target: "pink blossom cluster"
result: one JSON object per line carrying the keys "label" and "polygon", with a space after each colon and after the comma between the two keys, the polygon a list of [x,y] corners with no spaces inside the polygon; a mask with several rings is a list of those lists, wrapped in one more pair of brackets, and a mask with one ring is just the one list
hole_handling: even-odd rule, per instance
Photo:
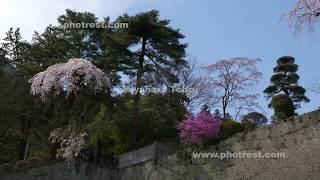
{"label": "pink blossom cluster", "polygon": [[95,90],[95,93],[111,87],[110,81],[104,72],[95,66],[89,61],[84,59],[71,59],[67,62],[53,65],[47,68],[47,70],[39,73],[34,76],[28,81],[32,83],[31,88],[31,94],[35,95],[39,95],[44,102],[50,94],[57,95],[64,91],[68,94],[66,95],[75,94],[80,90],[82,86],[89,86]]}
{"label": "pink blossom cluster", "polygon": [[203,144],[204,143],[217,137],[219,133],[220,127],[222,123],[223,122],[217,119],[217,118],[205,111],[195,115],[190,115],[184,120],[178,124],[177,128],[180,132],[179,131],[179,136],[182,142],[186,144],[197,145]]}
{"label": "pink blossom cluster", "polygon": [[289,14],[289,18],[291,18],[294,13],[298,16],[300,15],[301,16],[305,15],[314,16],[319,16],[320,12],[320,0],[298,0],[294,8]]}
{"label": "pink blossom cluster", "polygon": [[305,26],[311,29],[313,29],[313,26],[317,23],[319,22],[320,12],[320,0],[298,0],[296,4],[292,10],[288,13],[288,21],[291,22],[295,23],[296,29],[296,31],[300,30]]}

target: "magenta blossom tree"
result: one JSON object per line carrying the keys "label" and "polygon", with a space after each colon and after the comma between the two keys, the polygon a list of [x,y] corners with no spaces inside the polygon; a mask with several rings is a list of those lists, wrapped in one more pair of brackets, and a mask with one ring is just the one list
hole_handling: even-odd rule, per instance
{"label": "magenta blossom tree", "polygon": [[184,120],[178,124],[177,128],[179,131],[179,136],[181,140],[184,144],[195,145],[200,145],[213,139],[217,137],[219,133],[220,127],[222,123],[223,122],[219,120],[212,115],[205,111],[202,112],[196,115],[190,115]]}

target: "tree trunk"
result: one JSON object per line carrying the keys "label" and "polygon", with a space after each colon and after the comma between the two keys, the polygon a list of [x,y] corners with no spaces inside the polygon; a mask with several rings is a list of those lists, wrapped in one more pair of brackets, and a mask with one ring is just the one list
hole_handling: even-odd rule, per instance
{"label": "tree trunk", "polygon": [[227,106],[225,102],[225,97],[222,97],[222,101],[223,115],[223,120],[226,120],[226,108]]}
{"label": "tree trunk", "polygon": [[101,141],[102,140],[98,139],[95,145],[94,150],[93,160],[95,164],[99,164],[101,156],[101,150],[100,152],[101,145]]}
{"label": "tree trunk", "polygon": [[226,107],[227,106],[223,105],[223,119],[226,120]]}
{"label": "tree trunk", "polygon": [[19,151],[20,151],[19,155],[19,159],[24,160],[26,160],[28,157],[29,152],[30,136],[30,123],[31,123],[29,119],[28,119],[24,122],[22,122],[22,124],[21,135],[23,136],[21,140],[20,145]]}
{"label": "tree trunk", "polygon": [[30,147],[29,149],[30,145],[30,135],[28,135],[27,138],[24,151],[23,160],[26,160],[28,158],[29,154],[29,151]]}
{"label": "tree trunk", "polygon": [[72,112],[72,108],[74,104],[76,96],[74,92],[71,92],[68,97],[67,97],[65,101],[66,105],[66,106],[60,116],[59,125],[61,127],[62,127],[70,123],[69,121],[70,115],[71,110]]}
{"label": "tree trunk", "polygon": [[146,39],[144,36],[142,39],[142,45],[141,52],[139,56],[139,63],[137,71],[136,86],[134,101],[133,114],[133,137],[132,144],[134,147],[137,141],[137,131],[138,125],[139,113],[140,95],[141,97],[140,91],[142,84],[142,79],[144,71],[143,68],[144,59],[146,47]]}

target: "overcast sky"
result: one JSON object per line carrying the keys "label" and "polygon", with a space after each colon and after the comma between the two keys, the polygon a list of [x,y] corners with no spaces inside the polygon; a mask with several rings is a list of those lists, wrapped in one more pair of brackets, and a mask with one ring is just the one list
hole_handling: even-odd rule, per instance
{"label": "overcast sky", "polygon": [[[20,27],[24,38],[30,40],[34,30],[41,31],[49,24],[55,24],[57,16],[63,14],[67,8],[80,11],[87,11],[92,12],[99,17],[104,17],[109,16],[113,18],[125,12],[132,14],[153,9],[158,9],[162,18],[171,19],[171,25],[176,28],[179,28],[186,37],[184,41],[189,44],[187,50],[188,56],[195,57],[199,63],[207,64],[211,64],[221,59],[236,57],[260,58],[263,62],[258,66],[265,76],[255,90],[257,93],[261,93],[260,102],[270,116],[273,112],[267,108],[268,101],[263,98],[262,90],[269,84],[269,79],[272,74],[272,70],[280,56],[289,55],[296,57],[296,63],[300,64],[299,73],[301,77],[300,82],[304,87],[308,88],[315,79],[320,77],[320,61],[319,57],[320,47],[320,26],[318,25],[313,33],[294,36],[292,27],[284,21],[279,22],[282,15],[290,10],[297,0],[288,0],[284,1],[274,0],[169,0],[49,0],[0,0],[0,38],[4,38],[4,33],[11,27]],[[317,109],[320,105],[320,98],[308,90],[307,94],[312,101],[308,104],[304,104],[298,113],[306,112]]]}
{"label": "overcast sky", "polygon": [[58,16],[64,14],[66,8],[81,11],[87,11],[95,13],[97,16],[102,17],[106,16],[115,17],[120,14],[124,12],[135,0],[0,0],[0,23],[1,21],[0,32],[2,38],[3,34],[8,31],[9,27],[21,27],[21,31],[24,38],[31,39],[33,32],[36,30],[42,32],[44,28],[50,24],[55,24]]}

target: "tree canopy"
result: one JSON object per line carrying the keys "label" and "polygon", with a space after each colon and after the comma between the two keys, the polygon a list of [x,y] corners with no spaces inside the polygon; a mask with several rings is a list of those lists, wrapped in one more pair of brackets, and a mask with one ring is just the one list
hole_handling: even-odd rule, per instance
{"label": "tree canopy", "polygon": [[[159,12],[155,10],[150,11],[131,16],[125,14],[119,17],[116,22],[127,22],[130,28],[126,29],[115,29],[105,38],[112,43],[107,46],[105,59],[100,63],[107,64],[111,64],[115,70],[121,71],[133,79],[132,80],[135,85],[135,91],[133,113],[133,126],[136,131],[139,118],[139,112],[141,89],[145,85],[147,77],[151,77],[151,80],[163,85],[169,85],[178,81],[178,80],[174,73],[176,71],[181,67],[187,64],[185,60],[184,61],[186,44],[179,42],[185,37],[179,32],[180,31],[169,26],[170,21],[166,19],[163,20],[159,19]],[[133,137],[133,142],[137,141],[137,132],[134,132]]]}
{"label": "tree canopy", "polygon": [[306,97],[305,93],[306,91],[303,87],[299,85],[298,81],[300,77],[297,73],[299,65],[295,64],[295,58],[290,56],[285,56],[280,58],[277,61],[277,65],[274,69],[274,73],[271,77],[270,79],[271,83],[264,91],[268,98],[271,98],[278,95],[279,94],[284,94],[291,98],[296,107],[299,107],[301,101],[302,102],[309,102],[310,100]]}
{"label": "tree canopy", "polygon": [[[186,97],[183,93],[169,92],[140,94],[138,107],[136,94],[124,93],[116,94],[116,88],[120,85],[141,79],[137,87],[160,85],[160,83],[170,84],[179,80],[178,74],[174,71],[187,64],[184,60],[186,45],[179,41],[185,37],[176,29],[170,27],[169,20],[160,20],[158,11],[150,11],[133,15],[125,14],[117,18],[114,22],[128,22],[132,28],[65,28],[64,23],[111,23],[110,18],[106,17],[101,20],[91,13],[85,12],[78,12],[67,9],[65,14],[59,16],[57,25],[50,25],[41,33],[35,32],[32,41],[25,41],[20,34],[20,29],[10,29],[0,44],[0,113],[1,139],[0,162],[14,162],[20,159],[27,159],[33,156],[41,156],[45,154],[55,155],[56,147],[48,144],[49,133],[56,129],[69,127],[69,124],[74,123],[75,132],[88,131],[92,142],[97,142],[90,145],[88,149],[100,149],[110,145],[115,147],[105,152],[108,157],[130,150],[132,145],[131,141],[133,132],[132,123],[133,114],[139,106],[139,122],[136,127],[137,139],[135,147],[139,147],[158,139],[177,137],[176,126],[177,121],[182,120],[187,111],[184,106]],[[106,88],[110,87],[112,83],[111,93],[102,93]],[[45,103],[31,94],[40,95]],[[71,107],[66,101],[72,101]],[[130,79],[123,78],[126,74]],[[121,140],[118,144],[114,141]]]}

